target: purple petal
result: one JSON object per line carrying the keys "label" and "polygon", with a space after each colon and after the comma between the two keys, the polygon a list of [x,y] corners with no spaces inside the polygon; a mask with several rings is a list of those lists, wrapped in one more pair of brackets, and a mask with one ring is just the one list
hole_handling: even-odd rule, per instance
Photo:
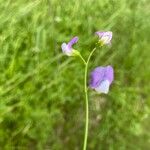
{"label": "purple petal", "polygon": [[77,35],[76,37],[72,38],[69,42],[68,44],[68,48],[72,48],[72,45],[76,43],[77,43],[78,39]]}
{"label": "purple petal", "polygon": [[105,74],[104,75],[105,71],[105,68],[103,67],[96,67],[91,73],[90,87],[93,88],[94,88],[98,87],[100,83],[103,79]]}
{"label": "purple petal", "polygon": [[73,52],[72,45],[76,43],[77,43],[78,39],[77,35],[76,37],[75,37],[68,42],[68,44],[65,43],[64,42],[61,46],[63,53],[69,56],[73,56]]}
{"label": "purple petal", "polygon": [[104,32],[98,31],[94,33],[97,34],[99,37],[100,39],[104,34]]}
{"label": "purple petal", "polygon": [[105,74],[104,79],[108,80],[110,83],[111,84],[114,79],[114,71],[112,67],[113,66],[107,66],[105,69]]}
{"label": "purple petal", "polygon": [[108,66],[104,67],[97,67],[91,72],[90,87],[92,88],[96,88],[100,86],[101,82],[106,80],[110,82],[108,83],[111,84],[114,78],[114,74],[113,69],[111,66]]}

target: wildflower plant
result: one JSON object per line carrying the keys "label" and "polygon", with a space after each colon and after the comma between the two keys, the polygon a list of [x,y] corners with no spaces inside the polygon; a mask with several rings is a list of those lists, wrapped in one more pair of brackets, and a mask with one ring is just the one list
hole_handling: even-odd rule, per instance
{"label": "wildflower plant", "polygon": [[[88,95],[88,68],[90,61],[90,59],[95,51],[96,51],[97,47],[94,48],[90,53],[86,61],[80,53],[80,52],[72,48],[73,45],[78,42],[78,38],[77,36],[73,38],[67,43],[68,44],[64,43],[61,45],[62,51],[65,55],[70,56],[76,56],[80,58],[84,64],[84,83],[85,101],[85,113],[86,111],[85,120],[85,130],[84,137],[83,150],[86,150],[87,145],[88,131],[89,116]],[[94,69],[93,70],[90,74],[90,81],[89,85],[90,89],[94,89],[97,93],[102,93],[106,94],[109,92],[109,88],[112,83],[114,79],[114,71],[112,66],[108,65],[109,66],[99,66]],[[94,34],[98,35],[99,39],[98,43],[99,47],[101,47],[105,45],[111,45],[112,36],[112,32],[110,31],[105,32],[103,31],[98,31]]]}

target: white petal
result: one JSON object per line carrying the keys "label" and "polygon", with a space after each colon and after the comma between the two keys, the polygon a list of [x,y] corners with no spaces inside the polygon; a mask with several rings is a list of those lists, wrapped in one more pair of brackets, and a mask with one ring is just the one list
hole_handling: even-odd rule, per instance
{"label": "white petal", "polygon": [[67,47],[69,46],[65,43],[64,42],[61,46],[63,53],[68,56],[72,56],[72,50]]}
{"label": "white petal", "polygon": [[67,47],[67,44],[65,43],[64,42],[61,46],[63,52],[65,52]]}
{"label": "white petal", "polygon": [[102,40],[104,44],[108,44],[110,41],[111,40],[109,36],[104,36],[100,39]]}
{"label": "white petal", "polygon": [[102,43],[103,41],[103,44],[109,44],[111,42],[112,36],[112,32],[110,31],[106,32],[104,32],[103,36],[101,38]]}
{"label": "white petal", "polygon": [[102,81],[100,85],[96,88],[94,89],[99,93],[103,93],[107,94],[109,92],[109,88],[110,84],[108,80],[103,80],[105,81]]}

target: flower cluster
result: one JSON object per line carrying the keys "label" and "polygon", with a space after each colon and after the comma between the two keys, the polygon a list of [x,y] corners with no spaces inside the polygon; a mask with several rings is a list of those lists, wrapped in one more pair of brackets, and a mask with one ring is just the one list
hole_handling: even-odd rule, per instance
{"label": "flower cluster", "polygon": [[[87,145],[88,133],[88,124],[89,120],[88,118],[89,114],[88,97],[88,88],[87,83],[88,71],[88,67],[90,60],[91,56],[92,56],[96,49],[96,47],[91,51],[87,59],[87,61],[83,58],[79,51],[76,50],[72,48],[73,45],[78,42],[78,37],[73,37],[68,43],[64,43],[61,45],[62,51],[65,55],[70,56],[78,56],[83,62],[85,66],[84,67],[85,74],[84,78],[84,82],[85,100],[85,108],[86,112],[85,123],[85,130],[84,137],[83,150],[86,150]],[[93,70],[90,75],[90,80],[89,87],[99,93],[103,93],[106,94],[109,92],[109,88],[114,79],[114,71],[112,66],[108,65],[109,66],[99,66],[94,69]],[[111,31],[103,32],[99,31],[95,33],[99,38],[98,45],[101,47],[105,45],[111,45],[112,33]]]}
{"label": "flower cluster", "polygon": [[[91,72],[90,79],[90,83],[89,85],[91,89],[93,89],[99,93],[103,93],[107,94],[109,92],[109,88],[111,84],[114,79],[114,72],[113,67],[109,65],[110,66],[104,66],[106,67],[101,66],[97,67]],[[72,48],[73,45],[78,42],[78,37],[74,37],[67,43],[68,44],[64,43],[61,45],[62,51],[65,55],[70,56],[75,56],[80,54],[79,52]],[[110,31],[105,32],[103,31],[99,31],[94,34],[98,35],[99,39],[100,46],[106,45],[110,45],[111,43],[112,36],[112,32]]]}

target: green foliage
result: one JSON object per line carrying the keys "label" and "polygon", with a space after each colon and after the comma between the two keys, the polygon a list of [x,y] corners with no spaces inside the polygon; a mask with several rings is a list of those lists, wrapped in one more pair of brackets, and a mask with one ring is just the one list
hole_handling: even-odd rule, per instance
{"label": "green foliage", "polygon": [[22,0],[0,0],[0,100],[0,148],[5,150],[18,149],[24,150],[31,149],[68,150],[75,150],[82,149],[85,117],[83,80],[83,66],[82,62],[75,58],[62,57],[60,46],[62,42],[67,41],[76,34],[80,39],[76,47],[86,58],[97,40],[94,36],[94,32],[98,30],[109,30],[113,31],[112,48],[106,47],[98,50],[92,60],[89,70],[98,65],[113,65],[115,69],[115,81],[108,95],[98,95],[94,92],[90,91],[90,117],[88,147],[89,150],[148,150],[150,145],[149,125],[150,121],[148,115],[150,111],[149,94],[150,61],[149,44],[150,27],[149,14],[149,4],[148,0],[119,0],[83,0],[44,0],[36,0],[32,1]]}

